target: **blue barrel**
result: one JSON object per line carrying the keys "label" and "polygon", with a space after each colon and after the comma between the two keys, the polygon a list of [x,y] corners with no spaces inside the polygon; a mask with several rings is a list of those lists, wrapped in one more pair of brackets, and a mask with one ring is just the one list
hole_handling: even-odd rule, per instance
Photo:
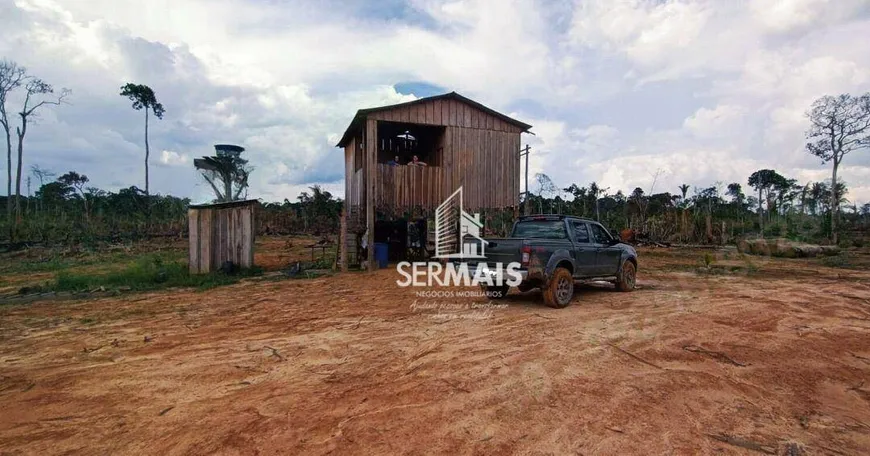
{"label": "blue barrel", "polygon": [[374,243],[374,258],[377,263],[379,268],[384,268],[388,267],[388,244],[384,243]]}

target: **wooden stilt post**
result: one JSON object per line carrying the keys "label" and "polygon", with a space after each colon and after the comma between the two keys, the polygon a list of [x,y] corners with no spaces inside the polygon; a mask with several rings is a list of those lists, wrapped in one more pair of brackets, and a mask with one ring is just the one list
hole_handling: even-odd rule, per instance
{"label": "wooden stilt post", "polygon": [[369,271],[373,271],[377,269],[377,265],[374,256],[375,206],[375,178],[377,171],[377,120],[367,119],[366,123],[365,144],[366,167],[365,172],[366,205],[367,249],[367,262]]}
{"label": "wooden stilt post", "polygon": [[341,214],[340,222],[339,251],[339,267],[342,272],[348,272],[348,234],[347,230],[348,220],[347,221],[348,213],[347,207],[343,207]]}

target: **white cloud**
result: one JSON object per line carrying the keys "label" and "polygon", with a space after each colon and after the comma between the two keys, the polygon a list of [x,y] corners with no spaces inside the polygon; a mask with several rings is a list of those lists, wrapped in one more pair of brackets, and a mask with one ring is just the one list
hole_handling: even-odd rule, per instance
{"label": "white cloud", "polygon": [[741,106],[729,105],[720,105],[712,109],[708,108],[701,108],[691,116],[685,119],[683,127],[691,133],[701,137],[729,137],[740,131],[739,129],[747,115],[747,110]]}
{"label": "white cloud", "polygon": [[572,45],[582,48],[596,49],[627,61],[631,67],[624,76],[644,83],[657,80],[699,76],[715,70],[727,70],[735,66],[742,58],[747,46],[755,40],[754,31],[734,29],[739,17],[738,2],[718,2],[710,0],[687,1],[683,0],[578,0],[569,34]]}
{"label": "white cloud", "polygon": [[760,0],[750,2],[752,12],[755,18],[759,20],[764,26],[773,31],[781,32],[808,25],[817,15],[819,8],[823,11],[831,7],[829,0],[784,0],[772,2]]}
{"label": "white cloud", "polygon": [[[155,191],[209,197],[190,163],[191,157],[210,154],[214,143],[242,144],[255,168],[250,195],[274,200],[293,199],[310,184],[320,183],[341,195],[343,154],[333,146],[357,109],[414,99],[395,90],[396,82],[423,81],[454,90],[534,125],[536,135],[522,139],[533,146],[529,173],[547,172],[560,187],[597,181],[615,191],[650,186],[654,170],[663,169],[657,188],[674,191],[681,182],[700,187],[718,182],[743,181],[759,167],[774,167],[801,180],[829,175],[829,167],[803,151],[806,108],[820,94],[870,91],[870,43],[864,38],[870,25],[867,0],[750,0],[727,2],[712,0],[586,0],[551,2],[516,0],[498,2],[497,12],[487,0],[408,0],[406,5],[310,0],[267,2],[248,0],[154,0],[146,3],[117,0],[0,0],[0,55],[17,60],[52,83],[73,89],[72,105],[47,111],[29,133],[26,163],[88,173],[95,185],[143,185],[143,117],[118,95],[120,85],[130,80],[151,85],[167,108],[166,118],[150,123],[152,149],[161,151],[151,176]],[[841,175],[852,187],[850,198],[870,202],[867,153],[858,152],[847,158]]]}
{"label": "white cloud", "polygon": [[192,166],[192,162],[191,158],[187,155],[178,153],[173,151],[163,150],[160,156],[160,163],[164,165],[171,166]]}
{"label": "white cloud", "polygon": [[867,0],[779,0],[775,1],[765,0],[750,0],[750,8],[753,18],[759,22],[767,31],[774,33],[783,33],[808,28],[834,24],[853,16],[869,6]]}

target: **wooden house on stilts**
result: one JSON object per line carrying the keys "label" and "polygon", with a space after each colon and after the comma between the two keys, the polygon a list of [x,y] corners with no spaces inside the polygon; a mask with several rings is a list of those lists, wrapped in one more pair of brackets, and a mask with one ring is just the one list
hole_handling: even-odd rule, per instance
{"label": "wooden house on stilts", "polygon": [[[340,265],[344,268],[356,261],[362,246],[370,247],[391,237],[379,224],[425,218],[459,187],[463,188],[463,203],[465,211],[506,210],[516,211],[519,205],[521,166],[520,162],[521,134],[529,132],[531,126],[500,113],[453,92],[401,104],[358,110],[337,146],[345,149],[345,208],[342,216]],[[375,261],[368,261],[368,268],[375,269]]]}

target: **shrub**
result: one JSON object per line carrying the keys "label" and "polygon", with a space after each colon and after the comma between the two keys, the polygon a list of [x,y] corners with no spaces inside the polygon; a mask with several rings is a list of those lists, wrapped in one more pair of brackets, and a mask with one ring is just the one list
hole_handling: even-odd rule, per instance
{"label": "shrub", "polygon": [[706,252],[703,257],[703,261],[704,265],[708,270],[714,262],[715,258],[714,257],[711,253],[707,252]]}

